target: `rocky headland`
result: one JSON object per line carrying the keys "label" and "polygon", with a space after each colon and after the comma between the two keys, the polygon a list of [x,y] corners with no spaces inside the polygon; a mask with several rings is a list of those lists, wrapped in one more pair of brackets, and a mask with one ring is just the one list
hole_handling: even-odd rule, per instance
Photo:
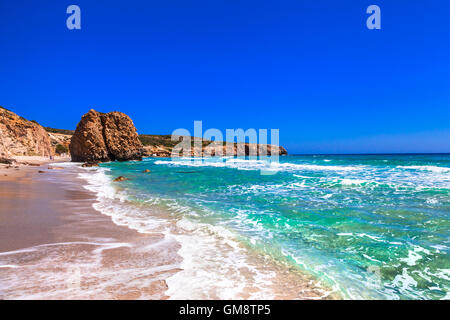
{"label": "rocky headland", "polygon": [[171,135],[140,135],[139,138],[144,146],[146,156],[155,157],[171,157],[173,148],[184,138],[191,139],[191,146],[190,155],[194,157],[217,156],[221,155],[234,156],[247,156],[274,155],[278,152],[278,155],[287,155],[288,153],[284,147],[267,144],[234,143],[229,145],[230,150],[227,150],[227,146],[226,142],[220,141],[201,140],[199,143],[196,143],[199,138],[183,137],[173,140]]}

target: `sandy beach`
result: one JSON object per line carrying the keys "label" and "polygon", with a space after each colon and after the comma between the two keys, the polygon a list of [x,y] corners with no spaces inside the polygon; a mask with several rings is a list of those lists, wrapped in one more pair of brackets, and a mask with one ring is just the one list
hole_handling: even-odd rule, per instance
{"label": "sandy beach", "polygon": [[[177,248],[163,243],[164,236],[160,234],[140,234],[127,228],[115,225],[109,218],[100,214],[91,207],[96,195],[83,189],[80,182],[70,170],[41,159],[26,159],[29,163],[33,162],[36,166],[19,164],[10,166],[1,165],[0,173],[0,299],[165,299],[164,292],[167,288],[164,279],[176,272]],[[161,243],[169,250],[157,249]]]}
{"label": "sandy beach", "polygon": [[[51,163],[45,159],[28,159],[19,160],[29,164],[1,165],[0,173],[0,299],[167,299],[172,295],[193,298],[182,293],[180,286],[191,284],[204,271],[195,267],[195,263],[203,264],[200,260],[196,262],[195,249],[193,261],[188,260],[187,270],[183,270],[183,257],[178,254],[182,244],[173,237],[157,231],[141,233],[131,228],[113,223],[111,218],[95,210],[96,194],[83,188],[85,182],[77,176],[82,172],[96,172],[97,168],[85,169],[76,164],[58,163],[67,159],[60,159]],[[251,284],[260,272],[272,275],[272,284],[268,287],[276,299],[318,299],[322,293],[307,278],[295,272],[289,272],[282,266],[267,261],[265,257],[250,255],[245,258],[250,265],[257,266],[255,270],[235,266],[227,272],[237,272],[247,284],[238,296],[242,300],[258,295],[258,290]],[[221,298],[220,287],[203,287],[201,297],[211,299]],[[222,246],[223,255],[233,254],[232,247]],[[177,239],[190,241],[190,236],[183,231]],[[215,268],[220,268],[220,261],[210,260],[210,267],[219,263]],[[172,277],[173,287],[170,291],[166,280]],[[179,233],[177,227],[173,225],[174,233]],[[334,298],[327,294],[322,298]],[[231,275],[224,274],[225,279]]]}

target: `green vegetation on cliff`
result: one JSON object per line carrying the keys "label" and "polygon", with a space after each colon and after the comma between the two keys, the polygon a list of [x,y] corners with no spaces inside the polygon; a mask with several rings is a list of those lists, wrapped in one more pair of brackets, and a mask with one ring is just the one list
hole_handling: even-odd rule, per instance
{"label": "green vegetation on cliff", "polygon": [[55,153],[59,155],[62,154],[68,153],[69,151],[68,147],[62,144],[57,144],[55,148]]}
{"label": "green vegetation on cliff", "polygon": [[[140,136],[139,134],[139,139],[144,146],[163,146],[168,148],[172,148],[178,144],[181,140],[181,137],[179,137],[179,140],[172,141],[171,139],[172,135],[153,135],[141,134]],[[208,146],[212,141],[207,140],[203,140],[202,142],[202,146]],[[194,141],[195,138],[192,138],[191,144],[193,145]]]}
{"label": "green vegetation on cliff", "polygon": [[47,132],[54,133],[70,135],[72,135],[74,134],[74,130],[59,129],[47,127],[44,127],[44,128]]}
{"label": "green vegetation on cliff", "polygon": [[139,139],[144,146],[163,146],[172,148],[173,147],[179,142],[175,141],[171,141],[171,135],[153,135],[141,134],[140,136],[139,134]]}

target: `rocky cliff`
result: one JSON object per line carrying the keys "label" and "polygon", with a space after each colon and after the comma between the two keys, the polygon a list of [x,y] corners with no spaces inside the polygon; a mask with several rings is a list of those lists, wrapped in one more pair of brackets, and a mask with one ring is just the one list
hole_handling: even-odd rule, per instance
{"label": "rocky cliff", "polygon": [[58,145],[62,145],[68,150],[72,136],[73,135],[64,134],[49,132],[47,131],[53,148],[54,148],[55,150]]}
{"label": "rocky cliff", "polygon": [[274,145],[264,144],[237,143],[232,144],[228,151],[226,144],[222,142],[217,142],[204,147],[203,145],[201,153],[195,151],[195,149],[191,152],[193,156],[206,156],[204,155],[214,156],[220,154],[228,156],[259,156],[282,155],[287,155],[287,151],[283,147]]}
{"label": "rocky cliff", "polygon": [[44,128],[47,132],[50,138],[51,143],[54,149],[56,154],[60,154],[62,150],[64,153],[68,153],[70,142],[72,137],[74,133],[74,131],[65,129],[57,129],[48,127],[44,127]]}
{"label": "rocky cliff", "polygon": [[19,156],[43,156],[47,157],[53,154],[53,149],[48,135],[44,128],[34,121],[29,121],[2,107],[0,107],[0,156],[4,157]]}
{"label": "rocky cliff", "polygon": [[69,146],[72,161],[79,162],[101,162],[114,161],[141,160],[144,153],[143,147],[138,138],[137,132],[131,119],[126,115],[120,112],[101,113],[94,110],[91,110],[84,115],[78,124]]}

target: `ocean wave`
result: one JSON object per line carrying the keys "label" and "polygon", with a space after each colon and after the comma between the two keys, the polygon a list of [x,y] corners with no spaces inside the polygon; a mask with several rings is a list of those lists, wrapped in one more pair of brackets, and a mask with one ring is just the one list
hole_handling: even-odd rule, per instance
{"label": "ocean wave", "polygon": [[[141,178],[137,173],[129,183],[116,184],[112,191],[107,188],[113,185],[100,176],[94,179],[100,193],[104,193],[105,207],[95,207],[114,216],[113,222],[144,232],[159,230],[168,238],[179,244],[178,254],[183,258],[179,265],[181,271],[169,277],[167,294],[173,299],[194,298],[205,299],[264,298],[277,296],[271,289],[276,277],[249,258],[250,252],[269,252],[274,261],[295,260],[290,265],[291,270],[298,267],[322,279],[328,279],[350,298],[370,298],[441,297],[445,288],[440,279],[436,279],[424,265],[428,265],[437,274],[430,260],[437,259],[441,264],[442,256],[429,256],[403,241],[407,234],[412,233],[416,242],[420,243],[420,234],[426,232],[426,221],[433,221],[430,214],[437,214],[440,220],[448,199],[448,176],[442,167],[416,166],[368,165],[368,162],[350,162],[340,161],[338,165],[331,165],[315,160],[307,164],[303,158],[282,163],[271,163],[265,160],[227,159],[186,159],[171,160],[152,159],[151,164],[156,164],[151,174]],[[252,173],[205,169],[190,177],[174,174],[177,166],[224,168],[240,170],[263,170],[269,168],[276,172],[289,173],[272,177],[259,177]],[[175,214],[161,217],[164,227],[150,224],[144,220],[155,221],[153,210],[160,207]],[[143,171],[137,163],[135,168],[111,166],[115,175]],[[432,279],[435,290],[421,287],[420,277]],[[138,206],[127,198],[140,195],[144,205]],[[259,296],[248,290],[252,283],[263,293]],[[375,274],[385,265],[393,268],[382,274]],[[280,248],[288,258],[279,260]],[[343,226],[336,234],[332,226]],[[95,171],[86,171],[86,175],[95,175]],[[384,251],[393,254],[387,260]],[[333,255],[337,249],[340,255],[338,259]],[[409,221],[420,221],[412,227]],[[435,233],[436,238],[442,235],[440,231]],[[106,207],[113,202],[114,208]],[[151,179],[152,185],[145,186]],[[363,269],[353,269],[357,265]]]}
{"label": "ocean wave", "polygon": [[238,158],[226,159],[222,158],[218,159],[210,158],[206,159],[196,158],[181,160],[174,160],[170,161],[166,160],[158,160],[154,162],[157,165],[183,166],[198,167],[204,167],[229,168],[241,170],[258,170],[281,171],[353,171],[362,170],[363,166],[341,166],[325,165],[307,164],[283,163],[267,160],[236,159]]}
{"label": "ocean wave", "polygon": [[164,232],[170,226],[166,219],[146,214],[144,214],[145,208],[129,202],[126,190],[119,190],[112,185],[112,180],[105,174],[108,169],[100,168],[96,170],[89,170],[84,173],[80,173],[79,177],[87,181],[86,189],[96,194],[96,201],[93,205],[94,209],[110,217],[114,223],[120,226],[124,226],[142,233]]}
{"label": "ocean wave", "polygon": [[[105,174],[106,170],[99,170],[82,173],[79,176],[87,181],[86,189],[95,192],[97,196],[97,201],[94,205],[95,209],[104,214],[110,216],[115,224],[128,227],[142,233],[161,232],[164,236],[165,241],[178,243],[180,247],[177,253],[182,257],[181,263],[175,267],[181,270],[167,278],[168,289],[166,293],[171,299],[241,299],[245,298],[256,299],[269,299],[274,297],[271,287],[273,282],[274,273],[260,269],[254,264],[249,261],[246,251],[235,238],[235,235],[223,227],[193,222],[186,218],[182,218],[175,223],[166,219],[155,217],[155,207],[149,210],[144,207],[138,207],[128,201],[126,192],[118,190],[112,186],[110,178]],[[166,206],[173,211],[181,213],[192,213],[190,209],[171,200]],[[151,201],[154,205],[156,201]]]}
{"label": "ocean wave", "polygon": [[423,165],[425,166],[397,166],[397,168],[413,170],[417,170],[428,171],[436,173],[450,173],[450,168],[437,166]]}
{"label": "ocean wave", "polygon": [[343,178],[345,179],[338,180],[338,181],[340,184],[349,186],[354,185],[361,185],[369,183],[371,183],[371,181],[360,179],[349,179]]}
{"label": "ocean wave", "polygon": [[[152,266],[151,261],[146,260],[147,265],[142,267],[142,255],[139,255],[139,261],[134,261],[129,257],[118,266],[105,263],[104,256],[107,251],[114,249],[133,250],[131,244],[99,238],[98,241],[79,241],[44,244],[9,253],[0,259],[0,267],[5,267],[0,274],[0,299],[109,299],[116,298],[121,295],[132,294],[138,291],[142,293],[141,297],[148,299],[161,297],[150,294],[147,289],[169,274],[177,267],[173,265],[164,265]],[[155,258],[149,254],[147,258]]]}
{"label": "ocean wave", "polygon": [[408,256],[404,258],[400,258],[399,260],[406,263],[409,266],[415,266],[418,260],[420,260],[424,257],[418,253],[423,253],[427,255],[431,254],[430,253],[430,251],[424,248],[418,246],[414,246],[413,249],[408,251]]}
{"label": "ocean wave", "polygon": [[166,280],[168,287],[166,294],[172,299],[267,299],[273,299],[274,295],[271,288],[276,274],[272,271],[265,271],[249,261],[247,251],[235,240],[235,235],[228,230],[220,226],[213,226],[208,224],[196,223],[184,218],[177,222],[178,232],[168,235],[180,243],[181,247],[178,253],[183,259],[180,265],[181,271],[174,274]]}

